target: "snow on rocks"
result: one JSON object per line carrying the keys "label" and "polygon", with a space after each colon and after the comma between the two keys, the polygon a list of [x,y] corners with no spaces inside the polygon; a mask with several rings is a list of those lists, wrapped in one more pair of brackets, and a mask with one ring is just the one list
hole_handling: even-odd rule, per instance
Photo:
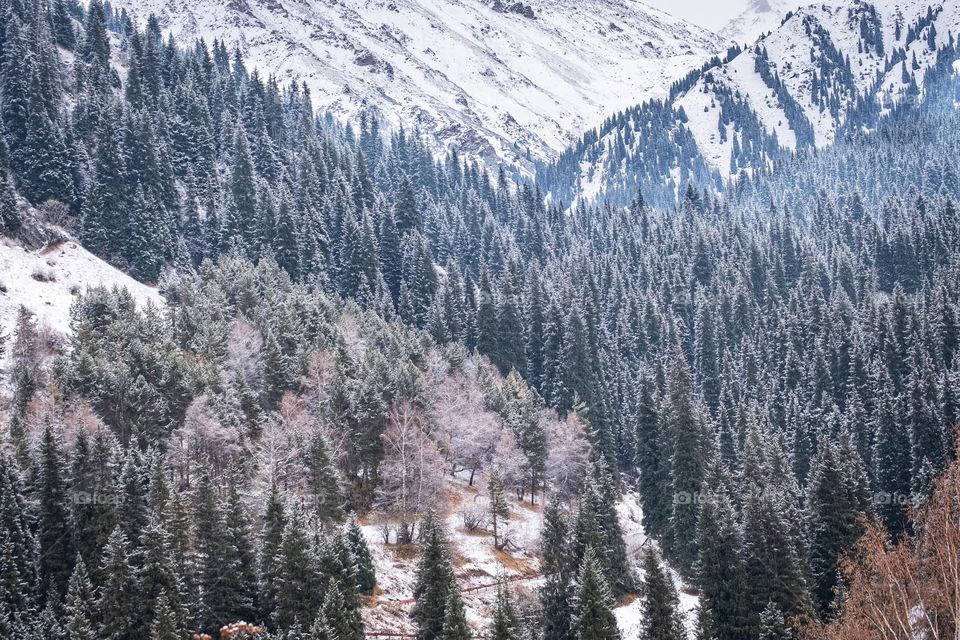
{"label": "snow on rocks", "polygon": [[503,159],[529,167],[529,160],[554,157],[583,132],[618,111],[665,92],[671,81],[725,47],[722,37],[631,0],[588,0],[572,3],[555,0],[533,0],[521,11],[497,10],[495,3],[469,0],[345,0],[338,2],[241,3],[245,10],[226,0],[114,0],[113,7],[128,9],[141,22],[154,12],[165,30],[183,43],[201,35],[209,45],[215,37],[241,48],[248,64],[283,81],[306,81],[315,106],[356,122],[359,111],[375,110],[392,126],[404,125],[434,138],[440,150],[454,146],[461,155],[493,161]]}

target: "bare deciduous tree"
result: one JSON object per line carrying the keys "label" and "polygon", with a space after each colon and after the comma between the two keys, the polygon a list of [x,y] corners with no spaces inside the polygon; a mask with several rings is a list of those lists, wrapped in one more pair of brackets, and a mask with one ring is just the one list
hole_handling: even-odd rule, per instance
{"label": "bare deciduous tree", "polygon": [[377,489],[376,505],[396,526],[396,538],[398,543],[408,543],[413,540],[416,524],[421,515],[437,506],[442,490],[442,476],[443,460],[437,447],[427,430],[427,423],[424,415],[409,402],[403,402],[391,409],[387,429],[383,436],[386,456],[380,466],[381,486]]}

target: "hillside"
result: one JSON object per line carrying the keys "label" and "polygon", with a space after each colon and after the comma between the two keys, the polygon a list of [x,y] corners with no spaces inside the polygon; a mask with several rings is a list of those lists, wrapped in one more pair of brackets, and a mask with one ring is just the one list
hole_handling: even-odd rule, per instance
{"label": "hillside", "polygon": [[868,124],[897,104],[914,100],[923,90],[926,70],[941,64],[941,54],[955,61],[954,36],[960,29],[960,2],[950,0],[930,7],[922,3],[882,0],[873,4],[860,1],[818,4],[801,8],[756,44],[713,61],[675,85],[666,104],[656,102],[634,107],[606,121],[598,130],[589,132],[557,161],[541,167],[537,174],[541,187],[563,201],[608,196],[622,205],[641,189],[659,204],[668,204],[688,179],[720,189],[729,177],[763,166],[793,150],[831,145],[842,130]]}
{"label": "hillside", "polygon": [[529,3],[470,0],[419,0],[320,2],[241,1],[115,0],[112,6],[129,10],[142,24],[152,12],[162,28],[182,42],[221,39],[231,50],[238,45],[248,65],[283,82],[304,81],[311,89],[314,106],[341,119],[357,120],[360,112],[369,112],[394,128],[417,129],[431,137],[437,149],[454,149],[467,156],[493,162],[500,159],[530,167],[530,161],[552,159],[582,132],[616,111],[660,94],[669,83],[720,49],[721,38],[632,0],[590,0],[575,3],[535,0]]}

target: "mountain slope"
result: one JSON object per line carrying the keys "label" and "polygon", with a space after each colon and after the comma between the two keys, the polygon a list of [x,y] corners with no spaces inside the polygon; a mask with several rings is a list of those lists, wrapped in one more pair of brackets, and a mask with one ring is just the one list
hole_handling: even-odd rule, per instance
{"label": "mountain slope", "polygon": [[[761,35],[775,30],[779,27],[787,13],[796,10],[805,4],[802,0],[750,0],[748,6],[738,15],[725,24],[718,32],[722,36],[741,45],[751,44]],[[838,0],[830,0],[831,3],[838,3]]]}
{"label": "mountain slope", "polygon": [[535,159],[554,157],[583,131],[617,110],[657,94],[659,89],[718,49],[720,37],[631,0],[591,0],[570,4],[554,0],[536,0],[528,4],[473,0],[413,0],[329,2],[277,0],[116,0],[112,6],[129,10],[141,21],[154,12],[163,28],[184,43],[201,36],[239,46],[250,65],[285,82],[300,78],[311,88],[315,106],[354,120],[361,109],[377,111],[389,124],[421,129],[439,143],[475,157],[523,161],[528,152]]}
{"label": "mountain slope", "polygon": [[[557,162],[539,171],[542,187],[561,200],[605,195],[623,203],[640,188],[653,192],[654,202],[668,204],[678,187],[691,178],[721,186],[728,176],[766,164],[785,153],[799,148],[830,145],[842,129],[865,124],[902,101],[914,99],[922,91],[926,71],[942,62],[940,56],[956,57],[953,36],[960,28],[960,1],[951,0],[930,8],[901,0],[885,0],[872,4],[858,0],[840,5],[823,4],[806,7],[791,14],[779,28],[742,52],[733,51],[723,60],[717,59],[675,85],[666,104],[646,104],[624,112],[584,138]],[[637,123],[649,123],[652,111],[667,134]],[[604,183],[604,190],[589,187]]]}

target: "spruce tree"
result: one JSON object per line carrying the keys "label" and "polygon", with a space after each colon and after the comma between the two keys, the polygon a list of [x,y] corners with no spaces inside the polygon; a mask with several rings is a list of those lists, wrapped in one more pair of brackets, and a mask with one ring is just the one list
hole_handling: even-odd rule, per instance
{"label": "spruce tree", "polygon": [[37,528],[37,541],[39,545],[39,568],[41,601],[56,603],[65,595],[68,582],[72,573],[74,556],[69,517],[67,476],[60,435],[48,421],[42,433],[37,464],[37,498],[39,513]]}
{"label": "spruce tree", "polygon": [[22,223],[16,191],[10,175],[9,156],[4,130],[0,119],[0,232],[9,233],[17,231]]}
{"label": "spruce tree", "polygon": [[519,640],[521,636],[519,624],[513,604],[509,588],[506,583],[501,581],[497,587],[497,592],[489,630],[487,636],[489,640]]}
{"label": "spruce tree", "polygon": [[308,491],[312,497],[315,512],[322,522],[340,522],[344,517],[342,492],[338,472],[331,461],[325,435],[317,422],[312,429],[304,456],[304,461]]}
{"label": "spruce tree", "polygon": [[356,568],[357,583],[356,588],[359,593],[371,596],[376,586],[376,577],[372,557],[362,530],[354,515],[351,517],[346,529],[346,537]]}
{"label": "spruce tree", "polygon": [[452,596],[454,606],[459,598],[459,593],[445,540],[439,522],[432,516],[428,516],[421,525],[420,538],[420,553],[415,572],[414,597],[415,603],[411,616],[416,627],[417,640],[445,640],[444,631],[448,605]]}
{"label": "spruce tree", "polygon": [[104,582],[100,588],[97,608],[100,618],[100,636],[108,640],[132,640],[140,636],[138,631],[142,617],[139,608],[140,603],[138,599],[132,598],[131,594],[140,593],[141,586],[138,577],[130,561],[133,552],[123,532],[122,528],[118,526],[111,534],[103,550],[101,573],[104,577]]}
{"label": "spruce tree", "polygon": [[83,558],[78,555],[75,562],[73,573],[70,579],[65,604],[65,628],[66,636],[72,640],[95,640],[98,636],[94,619],[95,612],[93,588],[90,582]]}
{"label": "spruce tree", "polygon": [[273,617],[274,623],[281,631],[297,627],[308,628],[322,603],[322,594],[320,590],[320,577],[317,572],[317,561],[314,550],[310,544],[302,514],[295,511],[286,522],[279,551],[276,582],[277,588]]}
{"label": "spruce tree", "polygon": [[262,521],[261,540],[258,562],[260,615],[264,621],[272,620],[277,607],[277,600],[280,556],[284,530],[286,525],[286,517],[281,496],[275,483],[273,483],[271,489]]}
{"label": "spruce tree", "polygon": [[464,606],[459,588],[454,581],[450,581],[445,603],[443,623],[439,639],[444,640],[470,640],[471,634],[466,618]]}
{"label": "spruce tree", "polygon": [[598,561],[592,547],[588,547],[584,554],[574,590],[572,625],[573,637],[577,640],[618,640],[620,636],[613,610],[613,599],[603,573],[602,566]]}
{"label": "spruce tree", "polygon": [[542,571],[544,575],[544,582],[540,590],[540,603],[543,610],[544,627],[543,632],[544,640],[568,640],[572,639],[572,597],[571,586],[574,570],[570,551],[569,528],[566,516],[555,503],[551,502],[544,509],[544,522],[541,534]]}
{"label": "spruce tree", "polygon": [[759,630],[758,640],[792,640],[793,634],[791,627],[786,621],[782,612],[775,603],[770,602],[760,615]]}
{"label": "spruce tree", "polygon": [[698,584],[701,590],[701,604],[710,615],[712,636],[717,640],[736,640],[750,635],[750,613],[747,602],[748,594],[747,578],[740,552],[740,539],[734,508],[727,489],[720,475],[721,471],[714,466],[706,483],[698,521],[696,536],[699,556],[695,569]]}
{"label": "spruce tree", "polygon": [[662,564],[655,550],[647,547],[643,553],[641,564],[643,573],[642,594],[643,600],[640,640],[684,640],[686,636],[679,610],[679,598],[671,578]]}
{"label": "spruce tree", "polygon": [[494,469],[490,473],[488,483],[489,510],[493,528],[494,542],[494,546],[499,549],[501,548],[500,534],[502,526],[506,524],[509,520],[510,511],[506,498],[502,478],[498,471]]}
{"label": "spruce tree", "polygon": [[694,498],[701,489],[705,464],[703,418],[696,403],[689,369],[682,353],[674,352],[670,370],[664,411],[662,415],[663,435],[670,444],[670,466],[669,479],[671,492],[673,496],[673,506],[666,538],[669,555],[675,559],[681,571],[687,573],[691,571],[697,555],[696,538],[689,533],[696,530],[697,516],[697,506]]}

